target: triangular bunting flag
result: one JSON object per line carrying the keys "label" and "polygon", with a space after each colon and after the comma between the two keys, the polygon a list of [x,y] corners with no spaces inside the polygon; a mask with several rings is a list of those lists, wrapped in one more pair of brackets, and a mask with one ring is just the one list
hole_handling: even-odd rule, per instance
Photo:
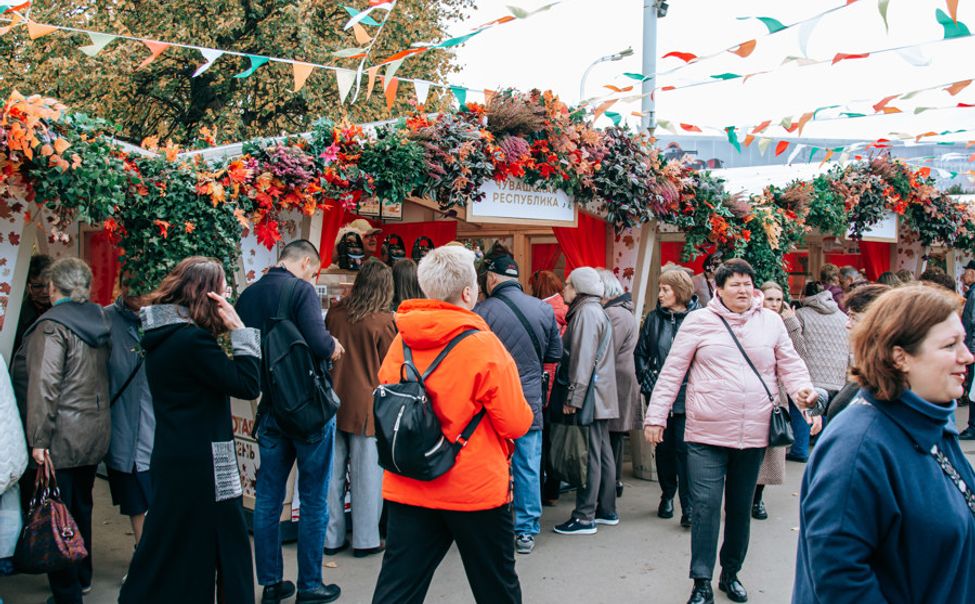
{"label": "triangular bunting flag", "polygon": [[819,165],[821,167],[833,157],[834,151],[833,149],[829,149],[822,160]]}
{"label": "triangular bunting flag", "polygon": [[360,23],[372,26],[377,26],[380,24],[368,14],[372,11],[372,7],[361,13],[357,10],[348,6],[343,6],[346,12],[352,17],[342,29],[347,30],[355,24]]}
{"label": "triangular bunting flag", "polygon": [[770,124],[771,126],[771,120],[766,120],[754,128],[751,133],[754,134],[759,134],[765,131]]}
{"label": "triangular bunting flag", "polygon": [[357,44],[364,45],[369,44],[372,40],[372,38],[361,24],[355,23],[352,27],[355,39]]}
{"label": "triangular bunting flag", "polygon": [[337,69],[335,71],[336,80],[339,94],[340,102],[344,104],[355,81],[356,75],[355,70]]}
{"label": "triangular bunting flag", "polygon": [[745,138],[742,144],[743,144],[744,147],[749,147],[754,140],[755,140],[755,136],[751,134],[747,134]]}
{"label": "triangular bunting flag", "polygon": [[222,50],[212,49],[205,49],[201,48],[199,51],[205,60],[205,63],[199,66],[192,75],[193,78],[200,76],[208,70],[224,53]]}
{"label": "triangular bunting flag", "polygon": [[23,17],[18,13],[13,13],[9,21],[9,24],[3,27],[0,27],[0,36],[7,34],[11,30],[19,25],[23,22]]}
{"label": "triangular bunting flag", "polygon": [[889,34],[889,26],[887,16],[888,9],[890,0],[879,0],[878,4],[878,8],[884,22],[885,28]]}
{"label": "triangular bunting flag", "polygon": [[642,74],[627,72],[621,74],[628,78],[642,82],[650,80],[654,76],[647,76]]}
{"label": "triangular bunting flag", "polygon": [[402,59],[390,63],[386,66],[385,75],[385,81],[387,87],[391,79],[393,79],[400,66],[402,65],[403,61]]}
{"label": "triangular bunting flag", "polygon": [[678,132],[673,128],[672,123],[668,120],[657,120],[657,127],[671,132],[675,134]]}
{"label": "triangular bunting flag", "polygon": [[936,9],[936,18],[938,23],[942,25],[944,29],[944,39],[948,39],[971,36],[969,29],[964,23],[954,20],[941,9]]}
{"label": "triangular bunting flag", "polygon": [[742,150],[741,144],[738,139],[735,127],[726,127],[725,130],[727,134],[728,141],[737,151],[740,154]]}
{"label": "triangular bunting flag", "polygon": [[883,110],[889,102],[897,98],[900,95],[893,95],[886,97],[880,101],[876,104],[872,106],[875,112],[879,113],[883,111]]}
{"label": "triangular bunting flag", "polygon": [[944,89],[944,90],[948,91],[950,95],[954,96],[966,88],[974,81],[970,79],[953,83],[952,85]]}
{"label": "triangular bunting flag", "polygon": [[680,128],[688,132],[695,132],[700,133],[703,131],[699,127],[691,124],[680,123]]}
{"label": "triangular bunting flag", "polygon": [[149,40],[142,40],[143,44],[150,50],[151,54],[137,67],[137,71],[146,67],[162,54],[170,45],[165,43]]}
{"label": "triangular bunting flag", "polygon": [[399,82],[398,78],[392,77],[387,77],[385,80],[385,94],[387,110],[392,111],[398,89]]}
{"label": "triangular bunting flag", "polygon": [[812,147],[808,158],[807,163],[812,161],[815,155],[819,152],[820,148],[818,147]]}
{"label": "triangular bunting flag", "polygon": [[811,112],[802,115],[797,123],[798,131],[798,135],[802,137],[802,132],[805,125],[812,119],[814,114]]}
{"label": "triangular bunting flag", "polygon": [[368,81],[366,95],[367,101],[370,100],[373,88],[378,74],[379,66],[372,66],[367,71],[368,77]]}
{"label": "triangular bunting flag", "polygon": [[593,121],[597,119],[610,108],[618,102],[615,98],[614,100],[609,100],[602,103],[594,110]]}
{"label": "triangular bunting flag", "polygon": [[788,149],[790,142],[788,141],[780,141],[775,148],[775,156],[781,155],[784,151]]}
{"label": "triangular bunting flag", "polygon": [[449,48],[457,46],[464,43],[484,30],[479,30],[464,35],[446,40],[434,46],[434,48]]}
{"label": "triangular bunting flag", "polygon": [[361,48],[348,48],[332,52],[332,55],[341,58],[355,58],[359,57],[363,55],[365,49]]}
{"label": "triangular bunting flag", "polygon": [[115,36],[103,33],[89,32],[88,35],[92,44],[80,47],[79,50],[90,57],[94,57],[110,43],[117,38]]}
{"label": "triangular bunting flag", "polygon": [[497,96],[497,92],[493,90],[486,89],[483,91],[485,100],[485,106],[491,103],[493,99]]}
{"label": "triangular bunting flag", "polygon": [[467,93],[467,89],[457,86],[451,86],[450,88],[457,100],[460,108],[462,111],[466,110],[467,100],[466,102]]}
{"label": "triangular bunting flag", "polygon": [[241,79],[246,79],[252,75],[262,66],[269,62],[269,57],[254,55],[247,55],[250,62],[250,67],[246,70],[233,76],[234,78]]}
{"label": "triangular bunting flag", "polygon": [[713,75],[709,76],[714,79],[725,80],[737,79],[742,77],[741,75],[732,73],[723,73],[721,74]]}
{"label": "triangular bunting flag", "polygon": [[58,30],[57,27],[50,25],[37,23],[32,21],[28,21],[27,26],[30,39],[35,40],[41,37],[45,36]]}
{"label": "triangular bunting flag", "polygon": [[757,41],[753,39],[742,43],[736,48],[728,51],[739,56],[743,58],[750,56],[756,47]]}
{"label": "triangular bunting flag", "polygon": [[818,25],[821,17],[816,17],[800,25],[799,30],[799,46],[803,56],[809,58],[808,47],[809,40],[813,31]]}
{"label": "triangular bunting flag", "polygon": [[753,18],[762,22],[768,29],[770,35],[787,28],[781,22],[773,18],[767,17],[738,17],[738,20],[747,20]]}
{"label": "triangular bunting flag", "polygon": [[663,55],[662,58],[666,58],[673,57],[677,58],[687,63],[697,59],[697,55],[687,52],[672,51]]}
{"label": "triangular bunting flag", "polygon": [[765,138],[760,138],[758,142],[758,147],[760,155],[764,156],[769,146],[773,139]]}
{"label": "triangular bunting flag", "polygon": [[958,0],[946,0],[946,4],[948,9],[948,13],[954,23],[957,23]]}
{"label": "triangular bunting flag", "polygon": [[417,100],[417,103],[421,106],[425,105],[427,100],[431,83],[427,81],[419,80],[413,80],[414,87]]}
{"label": "triangular bunting flag", "polygon": [[834,65],[841,61],[853,59],[857,59],[868,58],[870,55],[870,53],[837,53],[832,60],[831,64]]}
{"label": "triangular bunting flag", "polygon": [[611,120],[615,126],[619,126],[621,122],[622,118],[621,114],[615,112],[607,111],[604,115]]}
{"label": "triangular bunting flag", "polygon": [[315,68],[312,64],[300,62],[293,63],[294,87],[294,92],[299,92],[304,86],[308,78]]}
{"label": "triangular bunting flag", "polygon": [[805,144],[798,144],[793,150],[790,154],[787,160],[787,164],[791,164],[799,154],[806,146]]}

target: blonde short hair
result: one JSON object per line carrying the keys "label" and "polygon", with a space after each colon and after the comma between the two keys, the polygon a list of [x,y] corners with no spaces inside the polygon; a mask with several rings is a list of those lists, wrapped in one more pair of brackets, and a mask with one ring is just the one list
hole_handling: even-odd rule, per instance
{"label": "blonde short hair", "polygon": [[667,270],[661,274],[659,279],[660,285],[668,285],[673,291],[678,305],[685,306],[690,302],[694,295],[694,288],[693,281],[684,270]]}
{"label": "blonde short hair", "polygon": [[604,286],[604,291],[603,298],[612,299],[624,294],[624,289],[621,283],[612,271],[608,269],[598,269],[599,274]]}
{"label": "blonde short hair", "polygon": [[420,287],[428,298],[449,302],[458,302],[465,287],[470,287],[474,296],[477,296],[477,274],[474,266],[475,256],[473,252],[463,247],[453,246],[443,246],[432,250],[420,260],[417,271],[417,275]]}

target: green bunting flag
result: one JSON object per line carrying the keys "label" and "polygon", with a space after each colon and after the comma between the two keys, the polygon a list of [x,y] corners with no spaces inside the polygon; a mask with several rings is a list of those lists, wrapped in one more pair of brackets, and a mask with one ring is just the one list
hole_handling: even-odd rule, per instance
{"label": "green bunting flag", "polygon": [[618,127],[621,122],[622,118],[621,114],[615,112],[607,111],[603,114],[611,120]]}
{"label": "green bunting flag", "polygon": [[769,17],[738,17],[738,20],[747,20],[753,18],[762,22],[769,30],[769,34],[773,34],[779,31],[786,29],[787,27],[777,20]]}
{"label": "green bunting flag", "polygon": [[116,36],[102,33],[97,33],[93,32],[88,34],[88,35],[92,44],[80,47],[79,50],[90,57],[94,57],[110,43],[116,39]]}
{"label": "green bunting flag", "polygon": [[741,75],[732,73],[723,73],[721,74],[713,75],[709,76],[714,79],[725,80],[737,79],[742,77]]}
{"label": "green bunting flag", "polygon": [[652,79],[652,76],[646,76],[642,74],[634,73],[630,72],[626,72],[622,74],[628,78],[641,82],[644,82]]}
{"label": "green bunting flag", "polygon": [[[357,22],[363,24],[373,26],[377,26],[380,24],[370,16],[367,15],[363,18],[358,20]],[[353,18],[357,17],[361,12],[349,6],[343,6],[347,13]]]}
{"label": "green bunting flag", "polygon": [[814,156],[820,151],[820,147],[812,147],[807,162],[812,162]]}
{"label": "green bunting flag", "polygon": [[234,78],[243,79],[247,78],[254,74],[260,67],[268,63],[269,59],[268,57],[253,55],[247,55],[250,61],[250,68],[233,76]]}
{"label": "green bunting flag", "polygon": [[890,0],[879,0],[878,7],[880,13],[884,22],[885,28],[889,34],[889,25],[887,17],[888,7]]}
{"label": "green bunting flag", "polygon": [[456,86],[449,87],[456,98],[462,111],[466,110],[467,100],[466,101],[467,93],[467,89],[462,87]]}
{"label": "green bunting flag", "polygon": [[736,149],[738,153],[742,153],[742,148],[737,136],[735,127],[726,127],[725,130],[727,134],[728,142]]}
{"label": "green bunting flag", "polygon": [[450,48],[462,44],[483,31],[484,30],[479,30],[464,35],[446,40],[433,47],[434,48]]}
{"label": "green bunting flag", "polygon": [[971,32],[965,24],[959,21],[955,21],[941,9],[936,9],[936,18],[938,23],[942,25],[944,29],[944,39],[948,39],[971,36]]}

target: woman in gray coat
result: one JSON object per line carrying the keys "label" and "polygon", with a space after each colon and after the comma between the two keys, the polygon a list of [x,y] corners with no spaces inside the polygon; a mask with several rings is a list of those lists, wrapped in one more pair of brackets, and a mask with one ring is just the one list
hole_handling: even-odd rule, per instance
{"label": "woman in gray coat", "polygon": [[601,269],[599,273],[604,286],[604,292],[602,299],[604,310],[611,322],[613,330],[613,348],[615,367],[619,417],[609,420],[610,439],[616,467],[615,478],[616,494],[619,498],[623,492],[622,476],[623,472],[623,448],[626,434],[640,426],[642,415],[639,384],[636,375],[634,354],[638,338],[638,327],[633,312],[633,303],[630,293],[625,293],[622,285],[611,270]]}
{"label": "woman in gray coat", "polygon": [[566,416],[580,415],[580,423],[589,427],[587,484],[577,490],[576,506],[570,519],[554,528],[555,532],[562,534],[595,534],[598,524],[615,525],[620,521],[616,512],[615,481],[615,463],[609,437],[609,420],[619,417],[616,381],[615,357],[612,352],[612,325],[601,305],[604,287],[597,270],[589,267],[581,267],[572,271],[567,281],[563,296],[570,306],[567,316],[567,328],[563,336],[563,361],[557,377],[558,387],[566,389],[561,412]]}

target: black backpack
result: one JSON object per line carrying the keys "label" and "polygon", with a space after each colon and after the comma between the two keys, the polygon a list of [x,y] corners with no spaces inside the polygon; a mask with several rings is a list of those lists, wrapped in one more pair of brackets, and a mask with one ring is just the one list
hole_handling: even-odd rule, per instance
{"label": "black backpack", "polygon": [[422,375],[413,362],[411,349],[404,343],[404,363],[401,367],[401,381],[397,384],[380,385],[374,392],[375,431],[380,465],[388,471],[410,478],[426,481],[432,480],[447,472],[453,466],[457,454],[465,446],[485,414],[483,408],[473,417],[456,441],[452,444],[443,434],[441,425],[433,410],[430,397],[426,390],[424,382],[456,345],[465,338],[479,331],[472,329],[459,334],[448,343]]}
{"label": "black backpack", "polygon": [[265,392],[270,400],[270,410],[281,432],[289,437],[300,440],[310,440],[320,433],[337,412],[340,402],[331,385],[327,369],[315,358],[306,341],[291,318],[291,310],[295,290],[300,281],[295,277],[287,283],[281,293],[276,315],[268,321],[267,330],[262,343],[265,374]]}

